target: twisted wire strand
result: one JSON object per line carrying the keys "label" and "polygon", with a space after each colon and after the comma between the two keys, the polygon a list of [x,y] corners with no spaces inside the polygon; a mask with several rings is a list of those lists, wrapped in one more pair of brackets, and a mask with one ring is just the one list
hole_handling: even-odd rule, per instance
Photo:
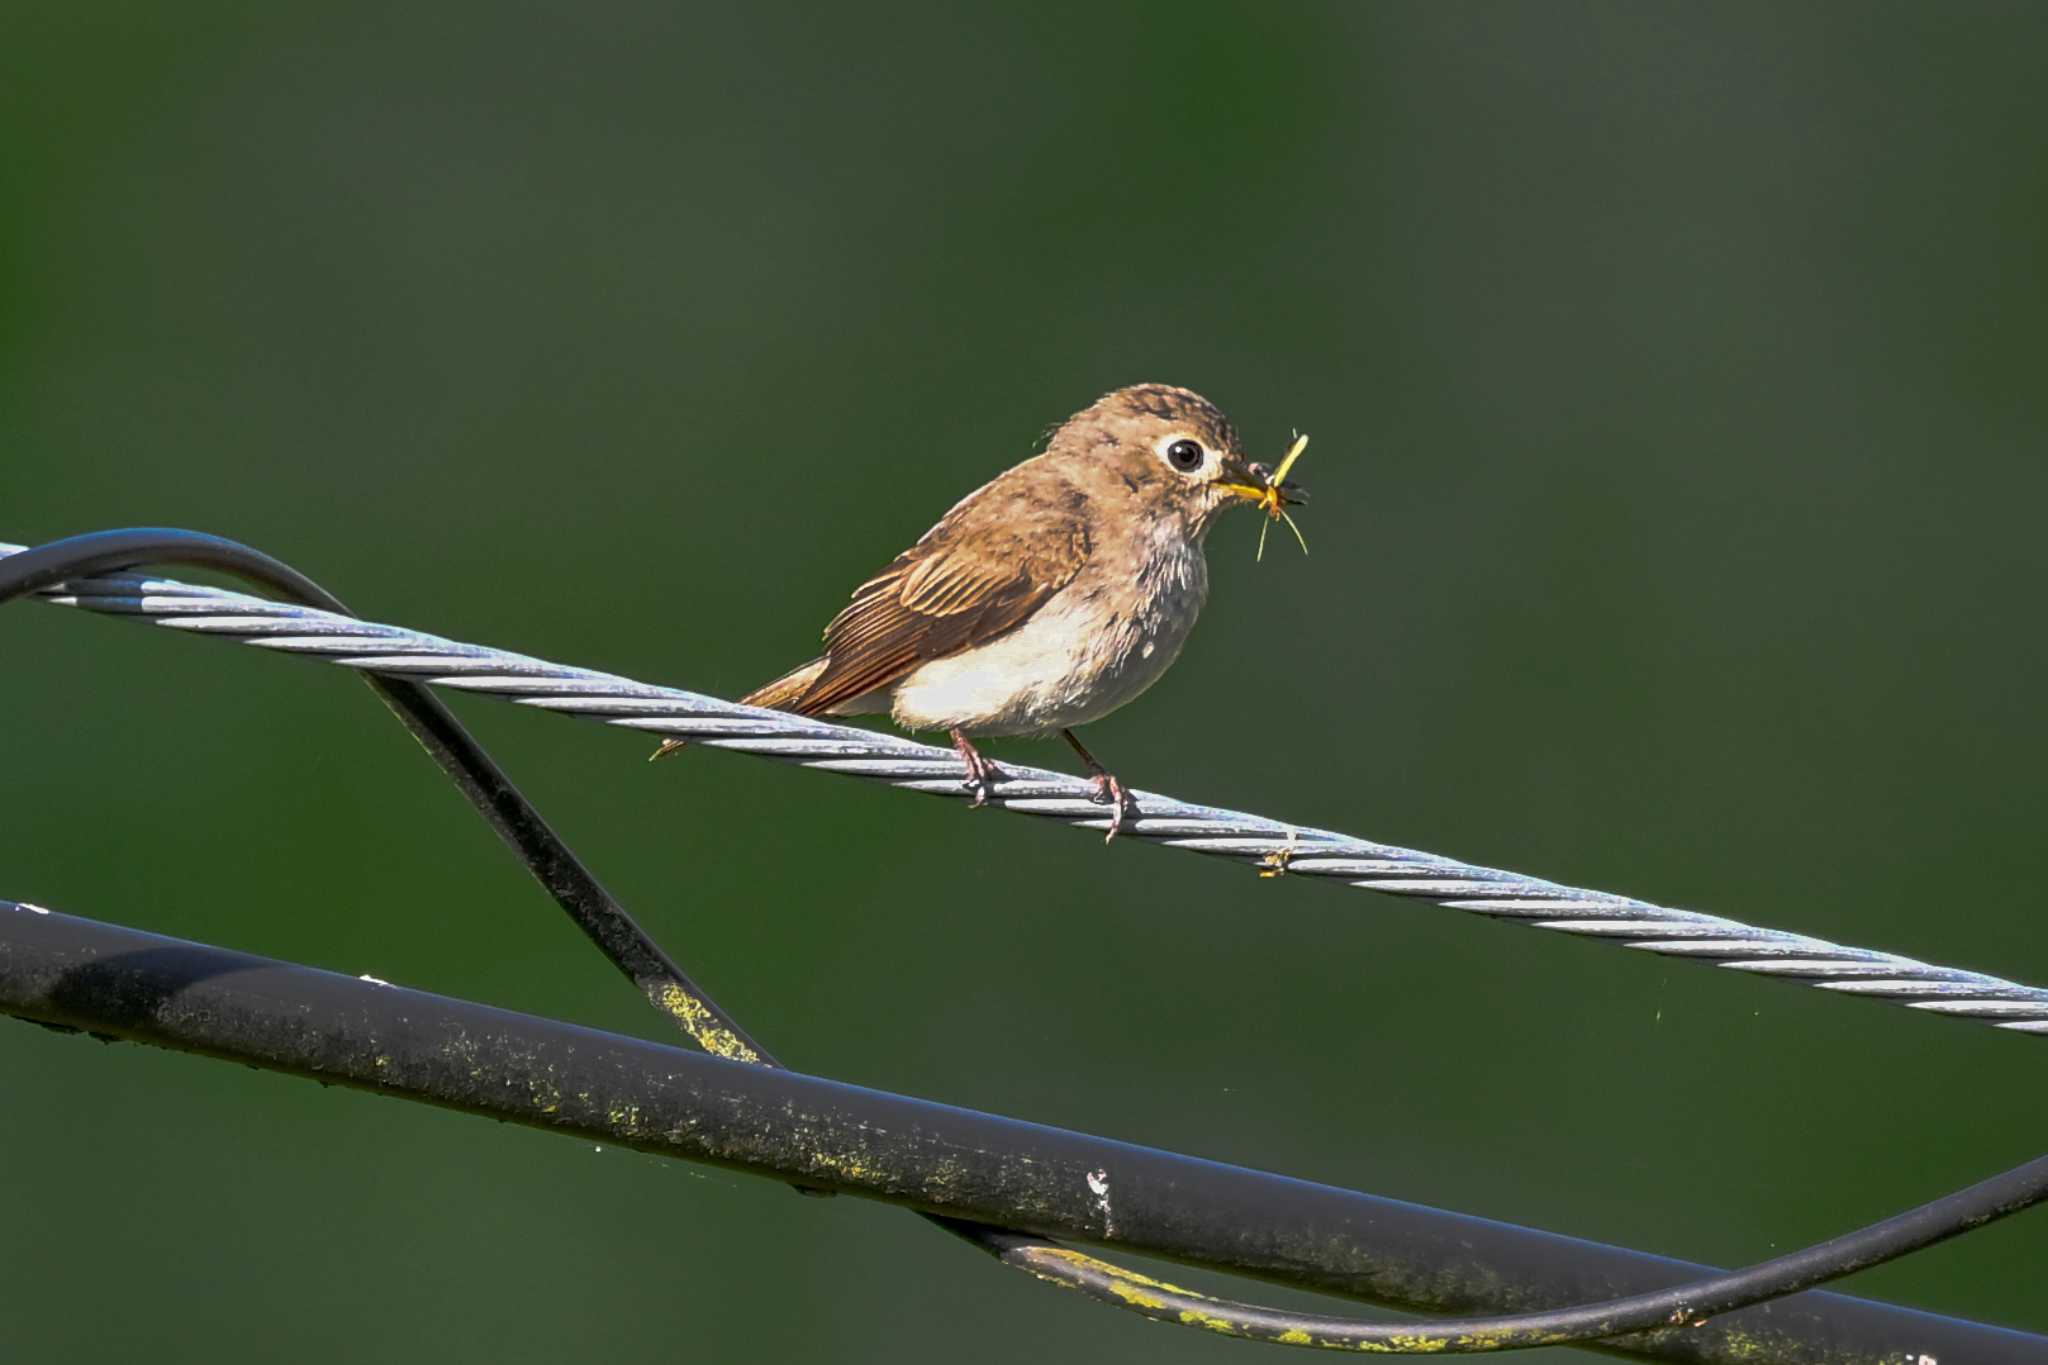
{"label": "twisted wire strand", "polygon": [[[1974,1019],[2011,1032],[2048,1034],[2048,989],[1610,893],[1593,891],[1337,833],[1136,790],[1136,813],[1123,820],[1122,836],[1250,863],[1263,873],[1319,878],[1675,957],[1892,1002],[1923,1012]],[[83,578],[41,590],[42,600],[327,661],[348,668],[502,698],[517,704],[964,800],[957,755],[897,736],[746,706],[699,694],[241,593],[140,574],[120,573]],[[1106,833],[1111,821],[1088,780],[1006,762],[988,804]],[[0,558],[25,548],[0,542]]]}

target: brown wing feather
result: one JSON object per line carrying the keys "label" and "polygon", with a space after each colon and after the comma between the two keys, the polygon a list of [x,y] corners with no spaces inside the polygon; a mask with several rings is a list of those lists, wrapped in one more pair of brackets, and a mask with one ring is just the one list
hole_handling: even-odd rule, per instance
{"label": "brown wing feather", "polygon": [[1050,516],[1042,505],[1004,506],[986,495],[998,492],[993,486],[956,509],[916,545],[854,591],[852,602],[826,626],[824,667],[790,709],[812,716],[896,682],[923,663],[974,647],[1017,627],[1072,579],[1089,553],[1089,542],[1078,504]]}

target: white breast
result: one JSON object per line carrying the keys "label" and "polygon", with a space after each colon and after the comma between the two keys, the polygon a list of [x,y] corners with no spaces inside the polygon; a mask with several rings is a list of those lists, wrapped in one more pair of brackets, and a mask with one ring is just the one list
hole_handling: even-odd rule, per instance
{"label": "white breast", "polygon": [[1098,720],[1147,690],[1177,657],[1207,595],[1206,563],[1200,546],[1166,532],[1120,562],[1108,555],[1090,560],[1079,575],[1018,628],[980,647],[922,665],[894,687],[891,708],[895,722],[909,729],[960,729],[971,736],[1044,734]]}

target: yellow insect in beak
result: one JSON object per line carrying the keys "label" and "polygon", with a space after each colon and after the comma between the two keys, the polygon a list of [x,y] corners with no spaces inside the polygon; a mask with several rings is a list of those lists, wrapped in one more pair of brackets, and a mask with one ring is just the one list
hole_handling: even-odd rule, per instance
{"label": "yellow insect in beak", "polygon": [[1306,556],[1307,550],[1305,539],[1285,508],[1305,500],[1298,490],[1288,490],[1285,486],[1286,476],[1307,446],[1309,438],[1305,435],[1297,435],[1293,445],[1276,469],[1269,476],[1256,465],[1252,468],[1263,480],[1261,485],[1231,484],[1225,486],[1228,490],[1252,502],[1266,514],[1267,520],[1262,524],[1256,559],[1262,560],[1267,531],[1274,520],[1284,521],[1289,527]]}

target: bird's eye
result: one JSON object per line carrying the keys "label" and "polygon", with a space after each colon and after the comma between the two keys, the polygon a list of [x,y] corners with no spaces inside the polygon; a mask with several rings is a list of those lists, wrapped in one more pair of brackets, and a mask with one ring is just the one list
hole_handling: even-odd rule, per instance
{"label": "bird's eye", "polygon": [[1189,439],[1181,439],[1172,443],[1165,451],[1166,460],[1176,470],[1191,473],[1201,468],[1206,458],[1206,453],[1200,443]]}

